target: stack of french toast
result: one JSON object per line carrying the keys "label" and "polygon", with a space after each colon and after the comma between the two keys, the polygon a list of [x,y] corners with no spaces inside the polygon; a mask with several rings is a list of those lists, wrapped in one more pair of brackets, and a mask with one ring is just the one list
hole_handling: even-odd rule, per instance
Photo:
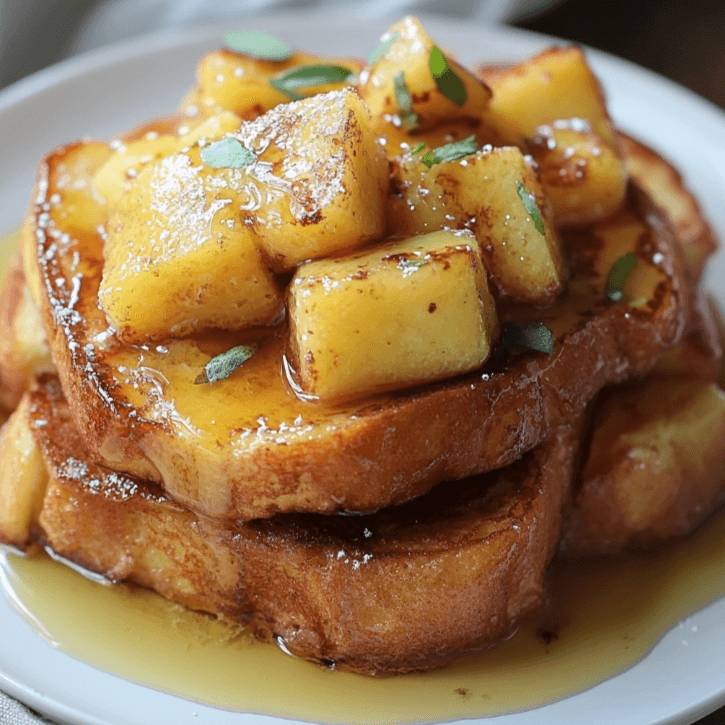
{"label": "stack of french toast", "polygon": [[134,582],[191,608],[239,623],[297,656],[366,673],[424,671],[505,639],[546,602],[549,565],[558,557],[618,554],[653,547],[692,531],[725,497],[725,402],[719,315],[698,284],[716,240],[677,172],[656,153],[614,130],[599,84],[579,47],[554,47],[516,65],[465,69],[410,16],[389,29],[367,62],[307,55],[259,32],[230,33],[225,47],[200,59],[196,84],[175,116],[148,124],[109,142],[81,141],[56,149],[42,159],[18,246],[1,291],[0,396],[10,415],[0,440],[0,541],[25,552],[39,549],[116,582]]}

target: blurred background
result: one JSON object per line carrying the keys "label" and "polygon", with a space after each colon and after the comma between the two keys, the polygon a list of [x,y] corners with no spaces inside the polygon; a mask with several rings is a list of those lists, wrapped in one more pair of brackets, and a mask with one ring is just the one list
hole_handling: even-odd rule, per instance
{"label": "blurred background", "polygon": [[268,12],[322,12],[373,17],[406,12],[422,12],[480,22],[502,22],[587,44],[638,63],[678,81],[720,105],[725,106],[725,2],[721,0],[650,0],[641,3],[624,0],[368,0],[360,3],[353,0],[0,0],[0,88],[72,54],[164,27],[182,27],[250,18]]}

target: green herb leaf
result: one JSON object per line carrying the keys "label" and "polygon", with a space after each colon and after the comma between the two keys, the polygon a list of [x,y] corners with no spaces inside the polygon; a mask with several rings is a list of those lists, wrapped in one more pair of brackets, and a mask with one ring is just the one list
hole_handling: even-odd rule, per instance
{"label": "green herb leaf", "polygon": [[618,259],[613,265],[608,276],[605,289],[606,296],[611,300],[617,302],[622,300],[623,294],[623,288],[629,275],[635,266],[637,261],[636,255],[632,253],[627,253]]}
{"label": "green herb leaf", "polygon": [[442,94],[459,106],[463,106],[467,99],[467,94],[465,86],[463,82],[451,68],[441,50],[436,46],[432,49],[429,61],[430,70],[437,86]]}
{"label": "green herb leaf", "polygon": [[535,323],[523,325],[512,323],[507,324],[503,333],[503,344],[506,349],[516,346],[525,347],[542,353],[553,354],[554,339],[553,334],[549,328],[542,323]]}
{"label": "green herb leaf", "polygon": [[260,31],[247,30],[225,33],[224,40],[225,44],[230,50],[256,58],[273,61],[284,61],[292,57],[292,51],[289,45],[283,41]]}
{"label": "green herb leaf", "polygon": [[400,37],[401,31],[396,31],[388,38],[380,43],[371,53],[368,60],[368,66],[371,67],[375,65],[386,53],[392,44]]}
{"label": "green herb leaf", "polygon": [[203,148],[201,152],[202,161],[213,168],[242,168],[255,162],[257,158],[255,154],[244,146],[238,139],[229,137],[213,143]]}
{"label": "green herb leaf", "polygon": [[300,100],[305,97],[297,93],[295,89],[332,83],[342,83],[348,80],[353,74],[351,70],[342,66],[324,65],[315,65],[313,66],[305,66],[293,69],[274,78],[269,82],[278,90],[285,94],[293,100]]}
{"label": "green herb leaf", "polygon": [[447,144],[431,150],[420,158],[429,168],[435,164],[459,159],[474,153],[478,150],[474,134],[465,139]]}
{"label": "green herb leaf", "polygon": [[523,204],[533,221],[536,229],[541,235],[545,234],[545,228],[538,205],[533,195],[526,191],[521,181],[517,179],[517,188],[518,194]]}
{"label": "green herb leaf", "polygon": [[420,142],[415,148],[411,150],[411,154],[415,155],[416,154],[420,153],[425,147],[426,146],[425,142]]}
{"label": "green herb leaf", "polygon": [[255,344],[249,345],[240,345],[216,356],[209,361],[205,367],[203,372],[195,378],[195,384],[201,384],[214,383],[228,377],[235,371],[249,360],[256,352],[259,347]]}
{"label": "green herb leaf", "polygon": [[394,87],[396,99],[396,103],[403,126],[409,131],[417,129],[419,119],[413,108],[412,99],[404,77],[404,72],[400,71],[394,78]]}

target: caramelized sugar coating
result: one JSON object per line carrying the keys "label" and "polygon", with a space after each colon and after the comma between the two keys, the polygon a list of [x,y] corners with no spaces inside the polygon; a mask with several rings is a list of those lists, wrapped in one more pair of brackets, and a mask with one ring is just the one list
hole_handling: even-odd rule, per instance
{"label": "caramelized sugar coating", "polygon": [[[33,517],[33,535],[60,555],[115,581],[135,581],[187,606],[249,624],[259,637],[273,639],[296,655],[367,672],[407,672],[443,666],[464,652],[485,648],[510,635],[522,619],[541,607],[547,567],[556,549],[561,531],[561,512],[570,488],[573,457],[579,441],[576,428],[564,427],[549,441],[504,471],[445,485],[413,503],[361,517],[283,515],[236,526],[199,517],[168,498],[158,487],[97,466],[84,450],[56,379],[46,376],[32,392],[21,412],[42,453],[49,479],[40,514]],[[20,477],[15,486],[28,486],[28,479]]]}

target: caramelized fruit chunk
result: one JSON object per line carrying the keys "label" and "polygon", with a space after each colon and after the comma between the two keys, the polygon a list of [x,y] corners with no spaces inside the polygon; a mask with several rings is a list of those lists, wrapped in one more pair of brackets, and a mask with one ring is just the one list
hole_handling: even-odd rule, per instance
{"label": "caramelized fruit chunk", "polygon": [[39,311],[26,284],[20,254],[16,253],[10,261],[0,289],[0,405],[10,410],[15,409],[36,371],[53,369],[52,362]]}
{"label": "caramelized fruit chunk", "polygon": [[406,235],[448,228],[467,228],[473,232],[481,248],[484,263],[500,293],[520,301],[536,303],[550,301],[563,290],[565,279],[565,263],[559,239],[553,225],[551,208],[533,167],[517,147],[487,148],[460,159],[426,166],[420,155],[407,154],[394,161],[392,177],[393,193],[388,198],[388,224],[390,233]]}
{"label": "caramelized fruit chunk", "polygon": [[[294,69],[320,65],[347,68],[352,76],[358,73],[363,65],[361,61],[349,58],[339,59],[296,52],[287,59],[279,61],[265,60],[224,49],[209,52],[202,57],[197,68],[197,85],[187,96],[181,104],[181,110],[191,116],[199,114],[206,117],[213,116],[229,109],[244,119],[251,120],[280,104],[291,101],[290,96],[279,90],[271,81]],[[341,89],[349,84],[350,80],[344,79],[339,82],[312,85],[294,89],[300,95],[309,96]]]}
{"label": "caramelized fruit chunk", "polygon": [[350,398],[446,378],[478,368],[488,356],[498,326],[495,308],[488,287],[478,247],[471,233],[443,231],[411,238],[347,257],[317,261],[299,267],[290,287],[289,299],[291,348],[300,386],[305,393],[324,399]]}
{"label": "caramelized fruit chunk", "polygon": [[528,137],[533,137],[540,125],[563,119],[579,118],[587,122],[593,131],[607,144],[616,149],[616,140],[612,123],[606,108],[603,90],[588,64],[581,48],[573,46],[550,48],[521,63],[489,74],[484,67],[480,73],[488,82],[493,92],[493,96],[484,117],[490,112],[492,117],[499,117],[512,124]]}
{"label": "caramelized fruit chunk", "polygon": [[596,222],[613,214],[623,203],[626,191],[628,174],[620,154],[611,144],[607,144],[592,130],[588,122],[575,118],[560,120],[538,127],[529,148],[538,166],[542,184],[554,210],[554,218],[558,226],[581,226]]}
{"label": "caramelized fruit chunk", "polygon": [[[478,119],[491,98],[491,91],[480,79],[448,57],[440,55],[440,51],[417,19],[409,16],[392,26],[383,37],[383,42],[393,39],[375,62],[361,73],[359,89],[362,98],[368,106],[373,118],[396,126],[407,125],[423,130],[432,128],[443,121],[456,121],[464,119]],[[443,72],[438,78],[434,77],[434,70]]]}
{"label": "caramelized fruit chunk", "polygon": [[[30,542],[30,527],[36,521],[39,514],[48,480],[48,476],[41,454],[30,427],[32,403],[27,395],[0,431],[0,543],[8,544],[20,549],[25,549]],[[50,421],[37,416],[33,422],[38,427],[50,425]]]}
{"label": "caramelized fruit chunk", "polygon": [[230,132],[239,128],[240,118],[229,111],[209,119],[183,135],[171,133],[160,133],[152,129],[141,136],[122,143],[108,160],[98,171],[95,177],[95,182],[99,191],[112,206],[117,205],[123,193],[133,185],[140,172],[149,165],[183,148],[190,146],[201,138],[217,138],[225,132]]}

